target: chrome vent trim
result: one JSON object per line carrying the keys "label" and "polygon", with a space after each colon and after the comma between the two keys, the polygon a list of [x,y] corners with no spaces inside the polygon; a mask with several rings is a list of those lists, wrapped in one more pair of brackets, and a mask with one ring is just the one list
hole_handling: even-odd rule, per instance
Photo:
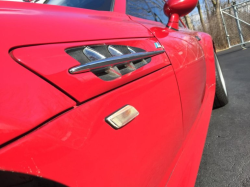
{"label": "chrome vent trim", "polygon": [[106,57],[93,49],[89,48],[91,47],[87,47],[83,49],[83,52],[87,57],[90,61],[94,61],[99,60],[107,58]]}
{"label": "chrome vent trim", "polygon": [[135,51],[128,46],[127,45],[128,50],[132,53],[137,53]]}
{"label": "chrome vent trim", "polygon": [[81,64],[81,65],[75,67],[69,68],[69,73],[74,74],[86,72],[90,71],[94,74],[101,79],[105,81],[110,81],[121,77],[126,74],[128,74],[146,65],[151,62],[151,57],[159,54],[165,51],[155,51],[147,52],[143,49],[136,47],[129,46],[125,45],[110,45],[102,44],[104,45],[81,46],[73,48],[66,49],[66,53],[67,53]]}
{"label": "chrome vent trim", "polygon": [[164,50],[160,50],[158,51],[144,52],[140,52],[136,53],[128,54],[120,56],[116,56],[103,59],[97,60],[81,65],[69,69],[69,71],[71,74],[82,73],[88,71],[89,71],[100,68],[111,67],[118,64],[129,63],[133,61],[143,60],[143,59],[151,57],[165,52]]}
{"label": "chrome vent trim", "polygon": [[120,56],[124,54],[111,45],[109,47],[108,45],[108,50],[111,54],[113,56]]}

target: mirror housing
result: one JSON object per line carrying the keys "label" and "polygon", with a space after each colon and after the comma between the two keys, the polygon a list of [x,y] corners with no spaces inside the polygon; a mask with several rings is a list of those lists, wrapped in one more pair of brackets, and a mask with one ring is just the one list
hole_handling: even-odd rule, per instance
{"label": "mirror housing", "polygon": [[164,6],[164,13],[169,17],[169,21],[167,25],[167,27],[175,30],[178,30],[179,26],[179,21],[180,17],[184,16],[191,12],[196,6],[198,2],[198,0],[166,0],[166,2]]}

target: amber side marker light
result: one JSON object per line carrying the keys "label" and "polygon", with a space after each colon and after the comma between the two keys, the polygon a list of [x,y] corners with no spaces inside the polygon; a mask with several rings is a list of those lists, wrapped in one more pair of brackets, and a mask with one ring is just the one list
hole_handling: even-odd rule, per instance
{"label": "amber side marker light", "polygon": [[139,113],[134,107],[130,105],[126,105],[126,106],[120,109],[114,113],[109,116],[105,119],[107,123],[108,123],[113,127],[116,129],[118,129],[124,126],[134,119],[136,117],[140,114]]}

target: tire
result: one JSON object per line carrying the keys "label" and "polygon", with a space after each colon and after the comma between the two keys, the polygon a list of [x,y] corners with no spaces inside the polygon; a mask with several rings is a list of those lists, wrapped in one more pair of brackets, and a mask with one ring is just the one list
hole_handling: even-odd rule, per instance
{"label": "tire", "polygon": [[228,102],[228,93],[227,91],[225,82],[224,77],[222,73],[221,69],[216,53],[214,52],[215,63],[216,79],[216,87],[214,103],[213,107],[214,109],[219,108],[225,106]]}

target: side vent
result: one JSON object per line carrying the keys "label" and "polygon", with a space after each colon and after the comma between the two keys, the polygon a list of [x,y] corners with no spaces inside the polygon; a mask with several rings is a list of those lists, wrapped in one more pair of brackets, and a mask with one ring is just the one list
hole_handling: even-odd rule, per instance
{"label": "side vent", "polygon": [[94,46],[86,46],[75,48],[68,49],[65,51],[82,65],[68,69],[71,74],[82,73],[90,71],[103,80],[110,81],[118,78],[124,75],[132,72],[139,68],[140,68],[147,64],[151,62],[151,57],[160,54],[164,52],[163,50],[154,51],[150,52],[146,52],[145,50],[138,48],[129,46],[115,45],[98,45]]}
{"label": "side vent", "polygon": [[121,64],[116,65],[116,66],[119,70],[122,76],[123,75],[124,75],[133,71],[137,69],[134,65],[133,62],[129,62],[131,63]]}
{"label": "side vent", "polygon": [[110,67],[106,68],[99,68],[91,70],[91,72],[95,74],[95,75],[103,80],[108,81],[110,81],[118,78],[121,77],[121,74],[118,68],[116,67]]}
{"label": "side vent", "polygon": [[[147,61],[143,59],[143,60],[134,61],[133,63],[136,68],[137,69],[145,65],[151,61],[147,62]],[[150,60],[151,60],[151,59],[150,58]]]}
{"label": "side vent", "polygon": [[94,61],[103,59],[107,58],[107,57],[95,50],[89,47],[87,47],[83,49],[83,52],[87,57],[90,61]]}

